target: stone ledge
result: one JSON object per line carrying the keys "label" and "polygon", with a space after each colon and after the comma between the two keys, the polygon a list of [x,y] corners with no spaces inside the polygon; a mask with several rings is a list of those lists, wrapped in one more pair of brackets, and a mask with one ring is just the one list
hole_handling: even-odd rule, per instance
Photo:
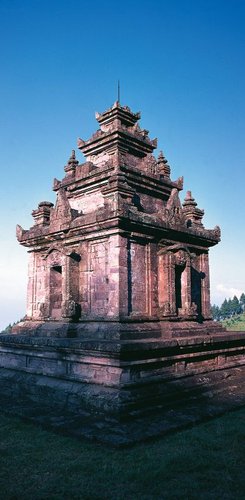
{"label": "stone ledge", "polygon": [[179,346],[181,348],[189,346],[205,345],[205,346],[219,343],[232,342],[245,342],[245,332],[240,332],[230,331],[203,336],[193,335],[189,337],[170,338],[164,339],[165,338],[135,339],[119,339],[77,338],[58,338],[46,336],[40,337],[33,336],[28,333],[24,334],[0,334],[0,344],[21,345],[28,345],[32,346],[65,348],[103,350],[110,351],[111,348],[113,352],[118,351],[130,350],[134,351],[140,348],[142,350],[150,350],[158,348],[171,348]]}
{"label": "stone ledge", "polygon": [[197,373],[214,371],[229,367],[238,366],[245,362],[244,352],[245,338],[245,332],[236,334],[199,338],[166,340],[136,341],[94,341],[90,340],[38,338],[15,335],[1,335],[0,340],[0,366],[9,369],[17,370],[51,377],[116,387],[122,387],[126,385],[138,385],[154,381],[179,378]]}

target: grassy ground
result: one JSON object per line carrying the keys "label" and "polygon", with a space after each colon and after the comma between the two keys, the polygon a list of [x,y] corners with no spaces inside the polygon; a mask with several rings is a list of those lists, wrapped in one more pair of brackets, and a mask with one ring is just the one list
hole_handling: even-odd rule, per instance
{"label": "grassy ground", "polygon": [[245,313],[242,314],[238,315],[237,315],[222,322],[223,326],[228,330],[239,331],[245,331]]}
{"label": "grassy ground", "polygon": [[245,494],[244,469],[243,424],[245,413],[243,409],[220,418],[147,444],[141,444],[129,449],[118,450],[107,448],[103,445],[91,443],[57,435],[22,422],[16,418],[0,415],[0,500],[34,499],[143,499],[223,499],[243,499]]}

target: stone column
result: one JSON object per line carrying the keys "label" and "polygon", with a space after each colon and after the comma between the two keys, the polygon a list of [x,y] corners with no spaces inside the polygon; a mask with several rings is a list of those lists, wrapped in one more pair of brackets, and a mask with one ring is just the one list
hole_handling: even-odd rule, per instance
{"label": "stone column", "polygon": [[181,276],[181,301],[182,307],[178,309],[178,315],[182,318],[187,320],[189,319],[193,319],[197,317],[197,308],[196,304],[192,303],[192,287],[191,264],[191,257],[187,251],[182,251],[182,250],[176,254],[176,265],[183,266],[183,270]]}
{"label": "stone column", "polygon": [[153,267],[153,257],[152,259],[153,249],[151,243],[147,243],[146,246],[145,250],[146,268],[146,308],[147,314],[149,318],[155,315],[156,308],[155,307],[156,303],[155,294],[156,290],[155,275]]}
{"label": "stone column", "polygon": [[31,319],[34,315],[35,303],[35,285],[36,279],[35,258],[36,254],[33,252],[29,254],[28,271],[28,275],[27,296],[27,317]]}
{"label": "stone column", "polygon": [[81,314],[83,318],[89,317],[90,311],[90,288],[91,282],[90,277],[91,271],[90,267],[89,246],[88,242],[86,240],[80,244],[79,251],[80,256],[81,254],[81,261],[79,265],[79,275],[78,282],[79,298],[79,302],[81,305]]}
{"label": "stone column", "polygon": [[[125,285],[119,286],[122,261],[122,252],[124,252],[124,247],[125,239],[120,236],[120,235],[116,234],[109,237],[108,246],[108,253],[107,276],[106,276],[108,295],[108,317],[115,319],[118,319],[119,315],[119,295],[124,292]],[[120,305],[124,306],[124,301],[122,300]]]}
{"label": "stone column", "polygon": [[72,296],[71,281],[72,277],[71,272],[71,258],[69,255],[65,255],[63,259],[62,274],[62,318],[73,319],[76,315],[76,303]]}
{"label": "stone column", "polygon": [[149,260],[149,280],[148,284],[149,304],[149,313],[151,317],[158,318],[158,288],[157,265],[157,244],[150,242],[148,246]]}
{"label": "stone column", "polygon": [[170,305],[170,315],[176,315],[176,300],[175,279],[175,257],[174,255],[171,251],[168,255],[167,269],[168,283],[168,289],[167,287],[168,294],[168,301]]}
{"label": "stone column", "polygon": [[47,268],[47,263],[45,258],[40,254],[33,254],[33,263],[32,278],[30,274],[30,281],[28,285],[28,297],[30,293],[30,296],[28,300],[32,301],[29,304],[31,312],[31,317],[36,320],[46,320],[49,316],[49,276]]}
{"label": "stone column", "polygon": [[159,308],[160,316],[165,317],[172,316],[176,315],[176,304],[175,281],[175,258],[173,252],[167,252],[159,255],[158,264],[158,294]]}
{"label": "stone column", "polygon": [[184,315],[190,316],[189,315],[191,311],[191,304],[192,306],[191,299],[191,265],[190,260],[191,259],[187,258],[185,267],[182,273],[181,278],[181,292],[182,308]]}
{"label": "stone column", "polygon": [[162,309],[164,305],[164,303],[168,301],[167,300],[165,289],[165,285],[166,279],[165,277],[166,273],[166,262],[165,264],[166,258],[166,254],[160,254],[158,258],[158,298],[159,308]]}
{"label": "stone column", "polygon": [[120,236],[119,239],[119,298],[118,311],[120,317],[127,317],[131,314],[132,310],[132,269],[131,254],[130,241],[128,238]]}
{"label": "stone column", "polygon": [[202,274],[201,285],[201,300],[202,314],[204,319],[211,319],[210,297],[210,284],[209,263],[209,259],[208,250],[207,253],[204,253],[200,255],[200,270]]}
{"label": "stone column", "polygon": [[62,317],[66,317],[68,312],[68,303],[70,299],[70,262],[69,264],[70,257],[66,255],[64,257],[62,269]]}
{"label": "stone column", "polygon": [[45,299],[44,303],[45,303],[43,314],[44,318],[48,317],[47,318],[51,316],[51,312],[50,295],[50,278],[51,268],[47,260],[47,259],[44,260],[45,270],[44,280],[45,292]]}

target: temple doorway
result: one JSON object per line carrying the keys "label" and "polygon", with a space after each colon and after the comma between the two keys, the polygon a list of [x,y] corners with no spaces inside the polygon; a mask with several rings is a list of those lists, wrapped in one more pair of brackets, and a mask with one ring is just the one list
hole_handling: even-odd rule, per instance
{"label": "temple doorway", "polygon": [[54,319],[61,319],[62,296],[62,267],[59,265],[55,265],[51,267],[50,272],[50,317]]}
{"label": "temple doorway", "polygon": [[197,307],[197,313],[200,320],[201,318],[202,311],[201,308],[201,285],[202,273],[201,273],[192,267],[191,270],[191,300]]}
{"label": "temple doorway", "polygon": [[180,310],[182,307],[182,273],[184,269],[184,267],[179,265],[176,265],[175,268],[175,297],[176,305],[176,309],[177,313],[179,308]]}

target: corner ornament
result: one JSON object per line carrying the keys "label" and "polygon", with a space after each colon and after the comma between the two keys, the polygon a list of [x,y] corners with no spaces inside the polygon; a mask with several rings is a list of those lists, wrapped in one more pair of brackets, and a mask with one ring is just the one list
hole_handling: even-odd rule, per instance
{"label": "corner ornament", "polygon": [[16,236],[18,241],[21,241],[23,236],[26,231],[18,224],[17,223],[16,230]]}
{"label": "corner ornament", "polygon": [[215,226],[213,231],[216,237],[216,238],[220,240],[221,236],[221,230],[219,226],[217,225]]}

